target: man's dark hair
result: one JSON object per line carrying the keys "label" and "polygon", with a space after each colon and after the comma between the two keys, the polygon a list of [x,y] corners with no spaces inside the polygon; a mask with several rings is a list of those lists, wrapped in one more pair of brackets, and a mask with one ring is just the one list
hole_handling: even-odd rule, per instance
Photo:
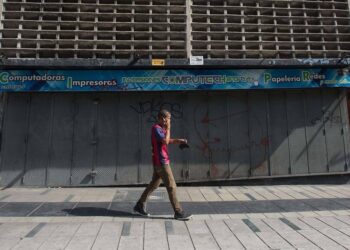
{"label": "man's dark hair", "polygon": [[158,113],[158,118],[164,118],[168,116],[169,114],[170,116],[170,112],[169,111],[165,109],[161,109]]}

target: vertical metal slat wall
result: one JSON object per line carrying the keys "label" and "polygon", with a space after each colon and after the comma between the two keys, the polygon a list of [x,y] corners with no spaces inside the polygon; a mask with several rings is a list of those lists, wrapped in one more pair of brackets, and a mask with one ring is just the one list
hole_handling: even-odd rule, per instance
{"label": "vertical metal slat wall", "polygon": [[348,171],[349,157],[349,128],[344,90],[323,90],[212,92],[190,92],[179,95],[175,93],[145,93],[141,96],[137,93],[100,93],[68,95],[63,93],[14,93],[8,96],[5,113],[2,142],[0,180],[0,185],[65,186],[131,184],[148,183],[152,173],[150,141],[150,128],[155,121],[157,110],[163,107],[173,112],[173,137],[187,137],[192,147],[188,150],[181,150],[176,146],[170,146],[173,167],[176,179],[183,182],[249,178],[258,178],[320,174],[344,173]]}

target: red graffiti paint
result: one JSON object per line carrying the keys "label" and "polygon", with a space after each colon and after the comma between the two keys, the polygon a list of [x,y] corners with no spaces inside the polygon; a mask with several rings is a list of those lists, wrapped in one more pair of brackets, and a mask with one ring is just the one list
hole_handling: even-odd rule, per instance
{"label": "red graffiti paint", "polygon": [[269,141],[268,137],[265,137],[261,139],[260,144],[265,146],[269,145]]}
{"label": "red graffiti paint", "polygon": [[216,177],[218,175],[219,171],[215,165],[213,164],[211,167],[210,171],[211,177]]}

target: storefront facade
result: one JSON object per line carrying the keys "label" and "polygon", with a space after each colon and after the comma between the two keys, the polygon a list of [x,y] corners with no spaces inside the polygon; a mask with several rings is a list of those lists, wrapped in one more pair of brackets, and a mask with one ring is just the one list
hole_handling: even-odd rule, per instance
{"label": "storefront facade", "polygon": [[305,176],[347,174],[349,166],[349,123],[347,103],[347,89],[350,85],[349,71],[350,33],[348,0],[317,1],[243,0],[232,1],[180,0],[159,1],[89,0],[74,1],[66,0],[0,0],[0,117],[1,123],[0,186],[38,186],[131,185],[148,183],[152,173],[150,139],[150,127],[156,120],[156,113],[164,107],[173,113],[173,137],[188,138],[191,148],[182,150],[170,145],[173,172],[178,182],[189,183],[193,182]]}
{"label": "storefront facade", "polygon": [[188,139],[191,148],[182,150],[175,146],[170,146],[173,171],[178,182],[186,182],[303,176],[311,175],[347,173],[349,161],[349,126],[346,93],[346,87],[350,85],[350,77],[334,69],[314,69],[231,70],[227,69],[194,70],[164,69],[142,70],[9,70],[1,72],[1,89],[4,93],[3,106],[4,114],[3,119],[1,157],[1,185],[51,186],[110,185],[144,184],[148,182],[152,174],[150,140],[150,128],[156,121],[157,112],[162,108],[168,109],[173,115],[173,136]]}

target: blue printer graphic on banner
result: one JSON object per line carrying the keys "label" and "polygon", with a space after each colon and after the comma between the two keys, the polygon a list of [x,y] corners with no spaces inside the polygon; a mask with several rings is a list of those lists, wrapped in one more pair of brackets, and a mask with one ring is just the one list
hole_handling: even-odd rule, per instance
{"label": "blue printer graphic on banner", "polygon": [[8,70],[0,71],[0,92],[11,92],[15,91],[19,92],[36,91],[40,92],[51,91],[61,92],[64,91],[165,91],[188,90],[223,90],[246,89],[266,89],[299,88],[342,87],[350,87],[350,78],[349,74],[344,74],[342,69],[311,68],[313,69],[254,69],[232,70],[227,69],[189,70],[170,69],[158,70]]}

